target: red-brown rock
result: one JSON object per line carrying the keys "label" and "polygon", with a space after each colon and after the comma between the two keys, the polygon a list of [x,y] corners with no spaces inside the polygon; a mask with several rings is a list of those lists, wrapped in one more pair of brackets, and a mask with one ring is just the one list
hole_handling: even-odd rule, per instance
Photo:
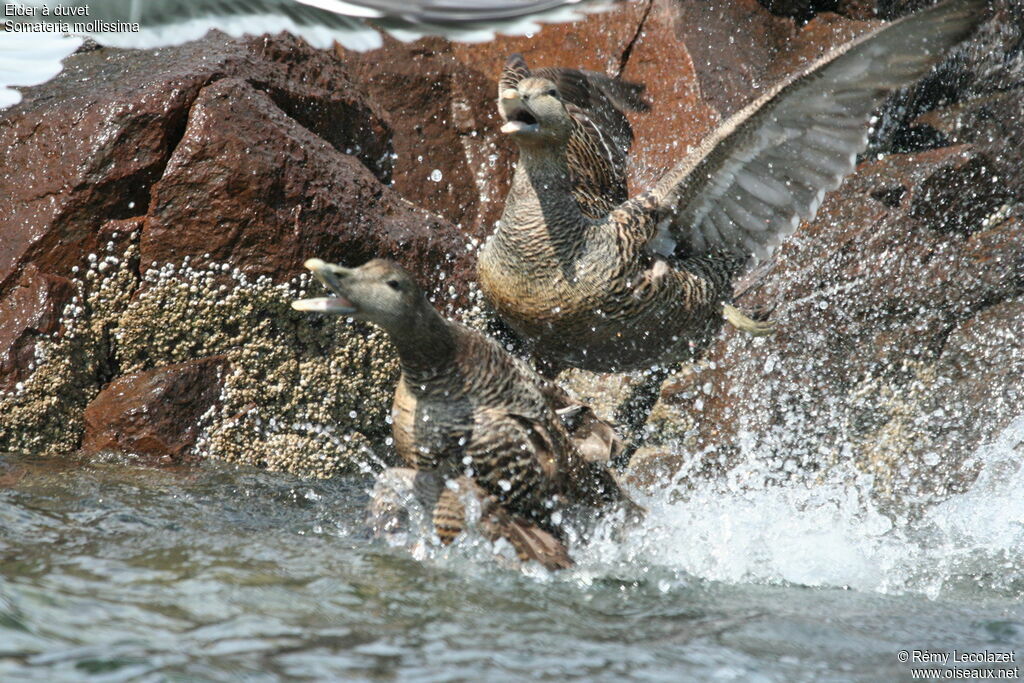
{"label": "red-brown rock", "polygon": [[697,143],[713,129],[720,119],[720,113],[702,93],[696,66],[687,45],[682,38],[690,17],[686,16],[687,8],[681,4],[656,0],[645,15],[620,74],[623,78],[645,84],[647,96],[652,106],[648,113],[632,116],[635,140],[631,153],[630,178],[632,190],[639,191],[649,188],[664,172],[680,161],[687,148]]}
{"label": "red-brown rock", "polygon": [[227,361],[220,357],[209,357],[122,376],[105,387],[86,408],[84,416],[86,428],[81,451],[87,455],[110,450],[153,457],[165,461],[179,462],[189,456],[201,429],[200,418],[217,402]]}
{"label": "red-brown rock", "polygon": [[464,282],[470,267],[464,239],[452,226],[407,203],[383,185],[354,157],[342,153],[282,112],[270,98],[241,79],[224,78],[202,89],[193,103],[185,131],[160,180],[154,184],[140,244],[140,264],[143,273],[154,265],[178,261],[188,255],[194,268],[214,262],[228,264],[243,271],[283,279],[301,272],[303,261],[311,255],[354,265],[379,255],[395,258],[414,271],[432,277],[434,269],[446,269],[459,282]]}
{"label": "red-brown rock", "polygon": [[30,264],[12,290],[0,302],[0,319],[3,323],[0,327],[0,388],[9,390],[16,383],[25,379],[32,372],[35,341],[40,335],[51,334],[57,330],[63,309],[74,294],[74,289],[69,280],[63,277],[41,272],[34,264]]}
{"label": "red-brown rock", "polygon": [[349,150],[385,179],[390,163],[386,126],[336,61],[290,36],[237,41],[216,33],[202,40],[177,47],[150,51],[95,49],[68,57],[63,73],[47,84],[26,90],[23,102],[4,112],[0,126],[0,182],[5,200],[0,206],[0,296],[10,288],[22,266],[33,261],[41,270],[66,277],[83,255],[96,250],[96,230],[105,220],[143,215],[149,203],[151,186],[159,179],[182,134],[191,105],[201,89],[213,81],[231,76],[243,79],[269,95],[285,111],[340,150]]}
{"label": "red-brown rock", "polygon": [[501,64],[466,64],[455,56],[452,42],[439,38],[422,39],[412,43],[403,43],[385,37],[385,46],[365,54],[338,49],[339,55],[352,75],[384,110],[393,134],[392,141],[395,151],[392,187],[408,200],[459,225],[468,233],[483,237],[500,214],[510,178],[511,145],[498,130],[500,126],[495,105],[496,74]]}
{"label": "red-brown rock", "polygon": [[[112,333],[132,292],[154,260],[200,267],[215,259],[231,268],[281,281],[301,272],[303,260],[313,255],[350,263],[378,256],[394,256],[418,273],[427,285],[455,286],[456,296],[445,296],[444,303],[460,304],[472,259],[463,237],[451,226],[414,207],[383,186],[391,170],[390,131],[377,109],[330,52],[318,51],[289,36],[236,41],[214,33],[201,41],[175,48],[147,51],[94,49],[69,57],[65,71],[52,82],[26,90],[24,101],[0,116],[0,192],[6,200],[0,207],[0,393],[0,399],[18,411],[11,428],[37,430],[24,437],[7,430],[4,443],[44,448],[56,439],[63,445],[81,431],[81,407],[119,372],[118,341]],[[169,383],[171,394],[182,398],[162,415],[152,434],[128,398],[113,408],[109,392],[90,411],[88,448],[118,448],[177,457],[193,437],[186,433],[194,406],[207,406],[219,383],[210,372],[193,368],[179,375],[142,379]],[[83,282],[99,310],[86,309],[74,343],[60,345],[65,328],[59,315],[74,292],[68,277],[82,278],[91,262],[121,255],[131,234],[132,257],[103,265],[121,271],[115,289],[103,293],[100,269]],[[60,353],[84,354],[71,374],[17,387],[30,373],[38,339],[49,334]],[[53,412],[46,381],[64,394],[63,428],[45,418]],[[173,441],[177,420],[185,441]],[[147,358],[144,348],[133,356],[134,363]]]}

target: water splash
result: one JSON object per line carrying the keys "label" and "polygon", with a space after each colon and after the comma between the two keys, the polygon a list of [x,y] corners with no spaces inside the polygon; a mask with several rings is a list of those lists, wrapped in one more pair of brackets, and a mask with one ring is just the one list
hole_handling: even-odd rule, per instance
{"label": "water splash", "polygon": [[869,477],[850,478],[837,472],[822,483],[797,482],[744,489],[737,487],[734,480],[708,484],[684,492],[679,485],[640,500],[650,512],[640,532],[627,534],[618,539],[610,531],[577,552],[582,578],[599,571],[644,573],[647,567],[663,567],[704,579],[734,583],[794,584],[819,587],[841,587],[886,594],[916,593],[932,598],[978,592],[1019,597],[1024,594],[1024,501],[1019,494],[1024,486],[1024,414],[1009,424],[995,440],[978,449],[971,459],[980,466],[980,474],[969,490],[928,508],[918,519],[900,518],[883,512],[871,501]]}

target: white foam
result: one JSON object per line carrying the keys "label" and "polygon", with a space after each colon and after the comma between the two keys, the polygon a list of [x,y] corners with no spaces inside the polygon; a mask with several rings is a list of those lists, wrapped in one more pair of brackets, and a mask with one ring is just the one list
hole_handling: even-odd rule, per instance
{"label": "white foam", "polygon": [[5,32],[0,43],[0,109],[17,104],[21,99],[21,94],[8,86],[30,86],[45,82],[59,73],[62,68],[62,60],[76,50],[82,42],[81,38],[48,33],[29,33]]}
{"label": "white foam", "polygon": [[650,512],[642,528],[613,539],[611,533],[578,552],[581,576],[613,567],[663,567],[705,579],[738,583],[788,583],[819,587],[844,587],[879,593],[916,593],[936,597],[964,589],[1000,594],[1016,590],[1024,580],[1024,476],[1024,417],[1020,416],[993,441],[973,455],[982,472],[970,489],[930,508],[919,521],[891,520],[869,500],[870,477],[840,479],[814,484],[796,483],[745,489],[738,478],[684,492],[675,487],[641,501]]}

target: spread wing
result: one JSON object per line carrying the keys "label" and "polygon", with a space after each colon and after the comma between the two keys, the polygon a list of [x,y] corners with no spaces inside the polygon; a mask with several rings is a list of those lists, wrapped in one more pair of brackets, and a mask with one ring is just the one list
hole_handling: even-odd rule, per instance
{"label": "spread wing", "polygon": [[761,97],[729,119],[657,184],[651,195],[661,211],[668,211],[648,247],[667,256],[679,243],[691,253],[722,250],[744,257],[766,258],[800,220],[813,218],[826,191],[836,188],[854,168],[856,157],[866,146],[870,115],[889,92],[922,76],[943,56],[946,50],[964,39],[982,18],[985,0],[951,0],[890,24],[838,48]]}

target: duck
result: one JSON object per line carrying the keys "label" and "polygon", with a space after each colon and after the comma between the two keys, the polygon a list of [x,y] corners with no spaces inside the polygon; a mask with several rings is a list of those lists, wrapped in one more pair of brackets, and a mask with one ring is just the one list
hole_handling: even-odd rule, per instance
{"label": "duck", "polygon": [[[826,192],[839,186],[867,145],[871,115],[890,91],[919,79],[983,20],[985,0],[951,0],[880,27],[835,49],[765,92],[726,120],[649,189],[616,204],[599,216],[577,198],[574,182],[580,157],[570,152],[578,125],[574,106],[566,102],[556,81],[507,63],[499,83],[498,110],[504,122],[500,129],[516,143],[520,155],[500,220],[478,253],[477,275],[481,291],[497,315],[527,343],[530,352],[550,366],[601,372],[650,371],[656,380],[667,375],[665,368],[699,358],[726,320],[755,335],[771,331],[731,305],[733,281],[743,271],[768,256],[802,221],[813,218]],[[648,412],[653,405],[649,392],[637,399]]]}
{"label": "duck", "polygon": [[389,260],[374,259],[354,269],[313,258],[304,264],[331,291],[331,296],[293,301],[296,310],[340,315],[372,323],[385,331],[396,349],[401,370],[391,412],[394,447],[405,466],[417,498],[431,514],[435,531],[442,544],[451,544],[466,526],[466,496],[480,507],[481,527],[490,537],[507,539],[522,560],[536,560],[552,570],[570,566],[563,524],[580,511],[622,509],[633,517],[642,513],[612,477],[606,464],[622,446],[613,430],[556,385],[538,375],[526,362],[509,354],[500,344],[479,332],[441,316],[406,269]]}

